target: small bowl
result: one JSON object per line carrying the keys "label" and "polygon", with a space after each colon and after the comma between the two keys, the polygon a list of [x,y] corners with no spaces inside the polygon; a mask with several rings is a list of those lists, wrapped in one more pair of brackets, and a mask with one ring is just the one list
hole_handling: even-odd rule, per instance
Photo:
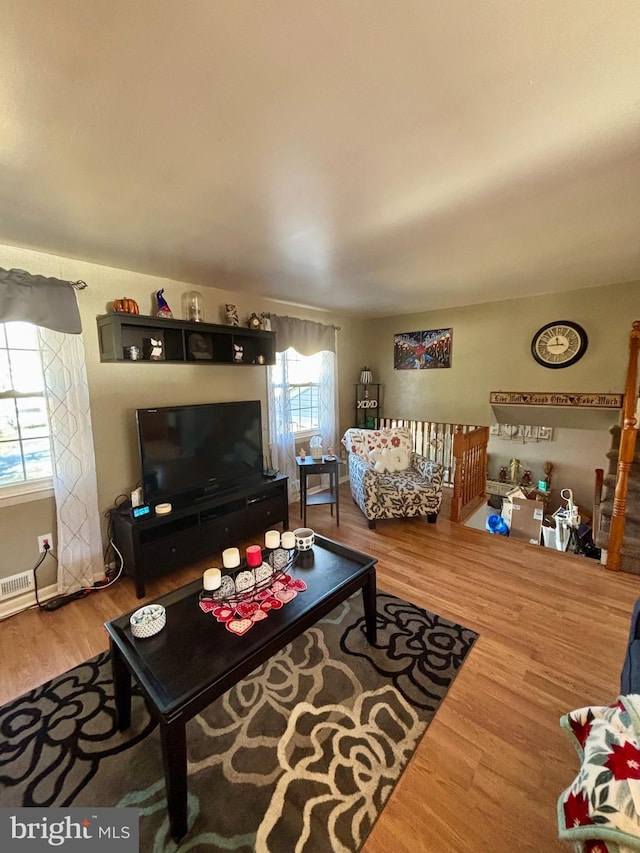
{"label": "small bowl", "polygon": [[163,606],[156,604],[151,604],[140,608],[133,613],[130,618],[130,624],[132,635],[137,638],[147,638],[153,636],[161,631],[166,626],[166,611]]}
{"label": "small bowl", "polygon": [[293,531],[298,551],[307,551],[311,549],[314,544],[315,538],[315,534],[313,530],[309,528],[298,528]]}

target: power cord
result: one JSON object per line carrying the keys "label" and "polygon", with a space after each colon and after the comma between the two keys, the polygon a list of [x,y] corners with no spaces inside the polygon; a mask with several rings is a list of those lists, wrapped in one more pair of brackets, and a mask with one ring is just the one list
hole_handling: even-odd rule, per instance
{"label": "power cord", "polygon": [[56,596],[43,603],[40,602],[38,592],[37,571],[48,554],[57,562],[57,559],[51,550],[49,543],[45,541],[43,554],[33,568],[35,592],[37,606],[42,610],[47,611],[54,611],[74,601],[84,597],[92,590],[84,588],[72,593],[65,595]]}

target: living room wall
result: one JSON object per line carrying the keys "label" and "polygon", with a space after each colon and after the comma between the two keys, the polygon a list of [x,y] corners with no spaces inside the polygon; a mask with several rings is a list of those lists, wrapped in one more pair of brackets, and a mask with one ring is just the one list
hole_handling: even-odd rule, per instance
{"label": "living room wall", "polygon": [[[640,315],[640,282],[634,282],[465,307],[391,317],[369,321],[370,337],[377,344],[369,350],[368,362],[376,380],[383,383],[384,416],[445,422],[487,425],[497,422],[489,402],[490,391],[624,392],[631,325]],[[605,417],[584,415],[584,421],[576,427],[577,412],[570,425],[560,410],[549,411],[549,425],[554,427],[553,441],[521,445],[490,439],[490,471],[494,474],[513,456],[529,463],[534,475],[541,471],[544,458],[555,461],[553,484],[558,488],[573,488],[577,501],[587,508],[593,504],[594,468],[607,468],[606,453],[610,445],[609,427],[620,420],[615,412],[607,412]],[[588,332],[589,344],[585,356],[573,366],[562,369],[547,369],[536,363],[531,354],[531,341],[535,332],[546,323],[559,319],[575,320]],[[447,369],[395,370],[393,360],[394,334],[441,328],[453,328],[452,367]],[[526,411],[514,412],[510,423],[527,424]]]}
{"label": "living room wall", "polygon": [[[77,294],[82,322],[96,459],[99,511],[103,514],[120,494],[129,494],[139,479],[134,411],[138,407],[260,398],[263,408],[263,425],[267,441],[266,366],[222,366],[197,364],[101,363],[99,357],[96,317],[107,312],[113,299],[126,296],[137,300],[142,314],[155,313],[155,292],[161,288],[176,317],[180,317],[181,295],[194,287],[188,284],[12,247],[2,246],[0,267],[25,269],[33,273],[69,280],[85,280],[89,287]],[[254,311],[301,317],[339,326],[338,341],[340,424],[335,440],[336,447],[342,434],[351,423],[353,415],[352,390],[362,359],[361,350],[365,340],[365,328],[363,322],[331,312],[316,311],[252,297],[213,287],[197,287],[203,296],[205,322],[224,323],[224,303],[237,304],[242,323]],[[38,557],[36,536],[56,530],[54,498],[25,503],[0,506],[0,535],[3,545],[0,566],[0,578],[31,569]],[[55,565],[47,559],[38,575],[39,585],[45,586],[55,579]]]}

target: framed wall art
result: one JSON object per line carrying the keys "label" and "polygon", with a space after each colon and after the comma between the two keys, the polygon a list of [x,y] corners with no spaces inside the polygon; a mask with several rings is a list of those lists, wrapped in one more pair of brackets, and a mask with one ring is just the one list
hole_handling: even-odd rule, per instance
{"label": "framed wall art", "polygon": [[452,328],[402,333],[394,335],[394,369],[400,370],[411,369],[428,369],[447,368],[451,367]]}

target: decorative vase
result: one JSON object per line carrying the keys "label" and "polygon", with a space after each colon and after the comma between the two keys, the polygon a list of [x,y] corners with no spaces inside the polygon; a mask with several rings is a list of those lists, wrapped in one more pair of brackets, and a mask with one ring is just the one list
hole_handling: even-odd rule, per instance
{"label": "decorative vase", "polygon": [[183,294],[182,301],[183,316],[185,320],[196,322],[202,322],[204,319],[202,295],[197,291],[193,290]]}
{"label": "decorative vase", "polygon": [[365,366],[362,370],[360,376],[360,384],[371,384],[373,380],[372,379],[372,372]]}

